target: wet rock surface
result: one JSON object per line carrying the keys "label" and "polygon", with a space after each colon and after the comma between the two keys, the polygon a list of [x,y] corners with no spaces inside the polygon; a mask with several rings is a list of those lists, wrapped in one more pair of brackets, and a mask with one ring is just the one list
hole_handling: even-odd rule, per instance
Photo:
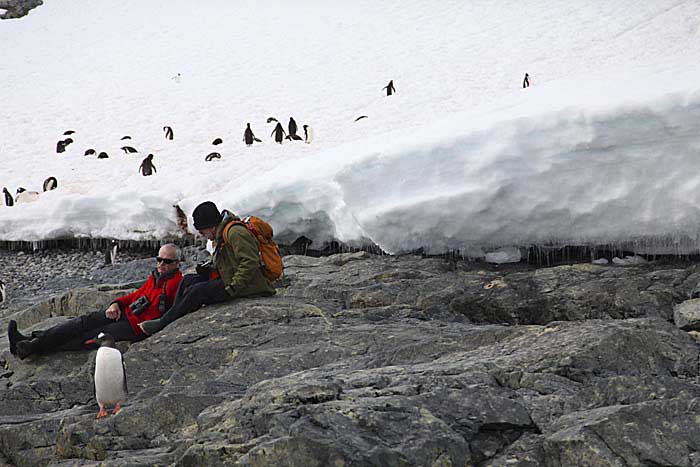
{"label": "wet rock surface", "polygon": [[[363,252],[320,258],[285,256],[286,274],[275,297],[240,300],[199,310],[175,322],[160,333],[135,345],[121,344],[129,377],[130,398],[118,415],[95,421],[97,406],[92,394],[91,353],[67,352],[21,362],[9,354],[6,338],[0,344],[4,366],[0,379],[0,463],[19,466],[153,466],[271,466],[394,466],[531,466],[700,465],[700,417],[699,350],[696,341],[673,322],[674,307],[687,299],[700,278],[700,266],[690,263],[653,263],[624,267],[583,264],[540,269],[523,266],[496,267],[413,257],[375,257]],[[5,311],[0,324],[17,318],[23,330],[40,329],[69,315],[101,307],[133,284],[79,289],[19,311]]]}

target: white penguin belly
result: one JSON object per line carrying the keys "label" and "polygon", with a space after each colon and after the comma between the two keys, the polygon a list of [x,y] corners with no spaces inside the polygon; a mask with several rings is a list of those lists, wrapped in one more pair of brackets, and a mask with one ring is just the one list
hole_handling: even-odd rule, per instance
{"label": "white penguin belly", "polygon": [[95,378],[95,393],[98,404],[105,405],[113,405],[118,402],[122,402],[126,399],[125,382],[125,377],[121,353],[118,349],[102,347],[97,350],[94,380]]}

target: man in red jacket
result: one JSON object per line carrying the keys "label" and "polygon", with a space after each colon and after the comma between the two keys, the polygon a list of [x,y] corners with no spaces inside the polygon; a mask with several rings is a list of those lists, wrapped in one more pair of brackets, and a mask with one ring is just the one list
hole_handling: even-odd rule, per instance
{"label": "man in red jacket", "polygon": [[141,288],[134,292],[116,299],[105,311],[97,311],[71,319],[47,330],[33,332],[31,338],[23,335],[17,330],[17,323],[13,320],[9,322],[8,333],[11,353],[22,359],[34,354],[45,354],[63,350],[76,350],[96,348],[84,342],[93,338],[101,332],[109,334],[117,340],[139,341],[147,337],[137,325],[143,321],[157,319],[172,306],[183,274],[178,270],[180,255],[178,247],[173,244],[166,244],[160,248],[155,269]]}

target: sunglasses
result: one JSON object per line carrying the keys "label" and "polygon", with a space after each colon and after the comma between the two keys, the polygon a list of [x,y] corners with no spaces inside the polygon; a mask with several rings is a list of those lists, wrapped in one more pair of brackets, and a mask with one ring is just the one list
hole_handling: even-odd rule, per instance
{"label": "sunglasses", "polygon": [[158,263],[172,264],[177,262],[178,261],[177,259],[173,259],[158,257],[155,258]]}

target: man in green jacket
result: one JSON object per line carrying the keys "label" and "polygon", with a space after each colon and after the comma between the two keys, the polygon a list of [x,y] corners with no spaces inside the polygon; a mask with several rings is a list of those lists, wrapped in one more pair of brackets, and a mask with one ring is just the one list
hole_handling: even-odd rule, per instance
{"label": "man in green jacket", "polygon": [[143,322],[139,324],[144,333],[151,335],[159,331],[172,322],[188,313],[198,310],[201,306],[224,302],[235,298],[253,296],[270,296],[276,293],[275,288],[263,274],[260,264],[258,242],[254,235],[241,223],[230,223],[241,220],[229,211],[220,212],[213,202],[207,201],[197,206],[192,214],[195,228],[202,235],[215,244],[213,259],[214,273],[206,271],[196,274],[188,274],[183,278],[173,305],[168,312],[158,319]]}

